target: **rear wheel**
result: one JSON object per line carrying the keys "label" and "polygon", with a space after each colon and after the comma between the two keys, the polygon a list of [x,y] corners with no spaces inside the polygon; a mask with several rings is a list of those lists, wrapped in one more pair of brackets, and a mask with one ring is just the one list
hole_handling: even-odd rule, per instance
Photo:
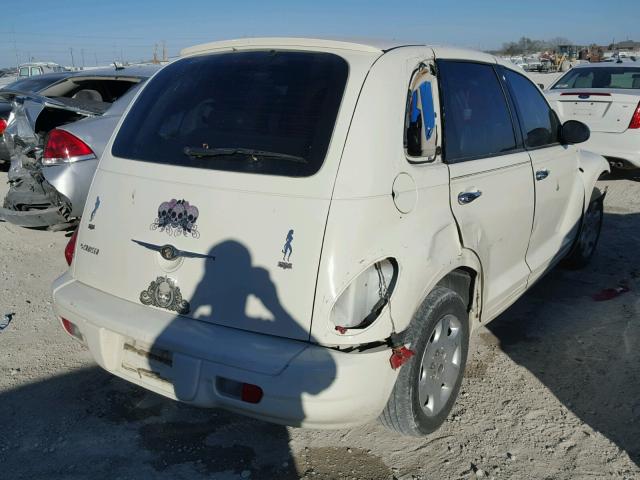
{"label": "rear wheel", "polygon": [[573,249],[564,261],[565,266],[572,269],[577,269],[585,267],[589,262],[595,251],[600,235],[603,219],[603,199],[601,197],[591,201],[587,210],[584,215],[579,234]]}
{"label": "rear wheel", "polygon": [[408,330],[406,340],[415,354],[411,362],[402,367],[393,390],[380,419],[381,423],[390,429],[405,435],[422,436],[434,431],[444,422],[456,399],[462,380],[468,352],[469,333],[468,314],[463,300],[455,291],[442,287],[436,287],[428,296],[416,313]]}

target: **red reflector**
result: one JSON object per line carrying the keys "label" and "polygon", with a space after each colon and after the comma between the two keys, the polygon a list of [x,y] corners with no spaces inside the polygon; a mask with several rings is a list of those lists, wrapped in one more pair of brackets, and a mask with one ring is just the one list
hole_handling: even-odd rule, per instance
{"label": "red reflector", "polygon": [[64,330],[71,335],[74,335],[75,327],[73,323],[66,319],[61,317],[61,320]]}
{"label": "red reflector", "polygon": [[639,129],[640,127],[640,103],[639,103],[634,113],[628,128],[631,129]]}
{"label": "red reflector", "polygon": [[390,363],[393,370],[395,370],[399,368],[410,360],[416,353],[409,349],[405,346],[403,346],[398,348],[394,348],[390,359]]}
{"label": "red reflector", "polygon": [[51,160],[67,160],[71,158],[92,156],[95,157],[94,153],[88,145],[78,138],[70,133],[63,130],[55,129],[49,133],[43,156],[43,163],[55,163]]}
{"label": "red reflector", "polygon": [[66,261],[70,267],[73,260],[77,238],[78,230],[75,230],[65,248],[64,253]]}
{"label": "red reflector", "polygon": [[259,386],[245,383],[242,384],[241,400],[248,403],[252,403],[256,404],[260,402],[263,396],[263,391]]}
{"label": "red reflector", "polygon": [[0,134],[1,136],[4,132],[7,126],[7,121],[4,119],[0,119]]}
{"label": "red reflector", "polygon": [[65,331],[70,335],[84,342],[84,338],[82,334],[76,325],[72,322],[62,317],[60,317],[61,322]]}

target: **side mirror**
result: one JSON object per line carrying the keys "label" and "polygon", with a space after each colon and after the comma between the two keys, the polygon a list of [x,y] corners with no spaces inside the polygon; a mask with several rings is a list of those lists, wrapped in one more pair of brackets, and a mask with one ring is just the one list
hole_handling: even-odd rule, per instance
{"label": "side mirror", "polygon": [[586,141],[590,138],[590,131],[589,127],[585,124],[581,122],[574,120],[569,120],[562,125],[562,129],[561,134],[563,142],[567,144],[577,144],[582,143]]}

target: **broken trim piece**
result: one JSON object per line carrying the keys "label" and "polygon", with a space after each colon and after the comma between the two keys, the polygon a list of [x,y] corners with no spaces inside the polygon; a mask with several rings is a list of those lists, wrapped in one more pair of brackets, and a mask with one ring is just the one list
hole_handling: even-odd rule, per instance
{"label": "broken trim piece", "polygon": [[65,214],[65,206],[54,206],[49,208],[38,210],[20,211],[4,208],[0,208],[0,219],[18,226],[25,227],[46,227],[52,225],[60,224],[69,222],[69,218]]}

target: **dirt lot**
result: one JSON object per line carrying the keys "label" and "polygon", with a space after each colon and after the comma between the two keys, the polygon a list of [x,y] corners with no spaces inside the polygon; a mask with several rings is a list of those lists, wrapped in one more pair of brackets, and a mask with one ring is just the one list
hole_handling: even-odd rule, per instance
{"label": "dirt lot", "polygon": [[[49,478],[62,479],[99,478],[115,479],[294,478],[440,479],[477,478],[533,479],[640,478],[640,323],[637,310],[640,297],[640,253],[637,236],[640,231],[640,184],[627,175],[604,182],[610,189],[606,204],[605,224],[599,250],[590,267],[578,273],[555,269],[510,309],[473,338],[467,371],[459,400],[444,427],[426,439],[401,438],[374,424],[348,430],[328,432],[283,428],[220,411],[201,410],[174,403],[111,376],[97,368],[86,351],[66,335],[53,318],[49,290],[50,283],[65,267],[63,252],[66,234],[24,230],[0,222],[0,313],[15,313],[12,322],[0,335],[0,477],[15,479]],[[590,295],[625,282],[632,290],[610,301],[595,302]]]}

